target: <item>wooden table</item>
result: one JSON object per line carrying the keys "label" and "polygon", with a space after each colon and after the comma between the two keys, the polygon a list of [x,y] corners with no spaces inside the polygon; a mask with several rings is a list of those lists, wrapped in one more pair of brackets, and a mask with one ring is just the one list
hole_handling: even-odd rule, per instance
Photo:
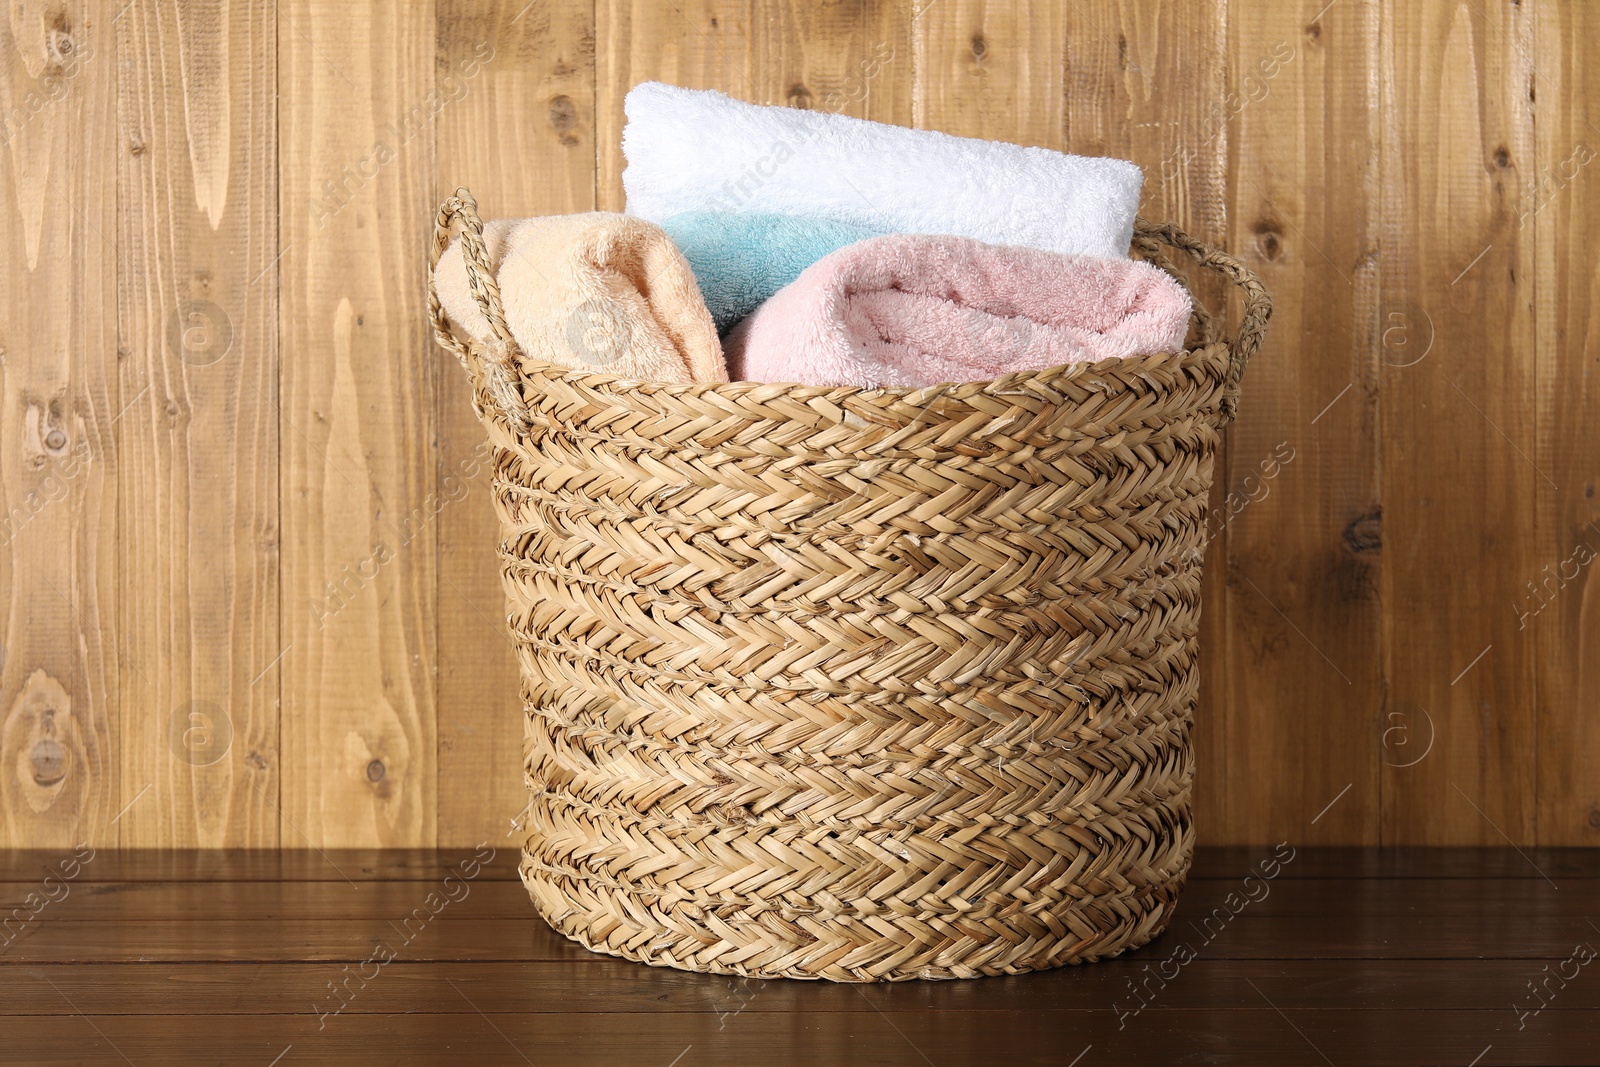
{"label": "wooden table", "polygon": [[1160,939],[1127,958],[1022,977],[880,986],[744,980],[645,967],[591,954],[551,933],[535,915],[515,874],[513,850],[501,842],[489,863],[474,864],[474,850],[355,852],[0,852],[0,1061],[34,1064],[496,1063],[550,1065],[1021,1064],[1473,1064],[1600,1064],[1600,965],[1600,851],[1280,849],[1274,878],[1271,848],[1202,850],[1174,923]]}

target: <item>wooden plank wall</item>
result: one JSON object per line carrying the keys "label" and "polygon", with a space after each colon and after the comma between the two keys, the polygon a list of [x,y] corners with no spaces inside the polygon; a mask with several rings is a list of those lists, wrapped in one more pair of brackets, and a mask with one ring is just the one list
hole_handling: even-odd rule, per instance
{"label": "wooden plank wall", "polygon": [[504,839],[524,807],[517,671],[504,636],[484,450],[458,366],[427,339],[423,267],[437,202],[465,184],[492,216],[621,209],[623,95],[651,77],[769,102],[1138,161],[1146,170],[1144,211],[1231,249],[1264,276],[1277,311],[1218,466],[1203,636],[1205,682],[1197,723],[1199,833],[1204,842],[1600,844],[1600,430],[1600,167],[1600,19],[1580,0],[1094,0],[1033,4],[1012,0],[282,0],[266,4],[44,0],[7,6],[0,44],[0,846],[431,846]]}
{"label": "wooden plank wall", "polygon": [[278,689],[275,669],[260,673],[279,651],[278,316],[276,273],[268,269],[277,253],[276,25],[260,8],[139,4],[128,8],[113,25],[119,73],[117,118],[125,148],[117,153],[117,308],[122,402],[114,438],[119,455],[118,629],[130,663],[122,678],[120,765],[123,780],[153,787],[119,824],[128,841],[158,840],[184,846],[278,845]]}

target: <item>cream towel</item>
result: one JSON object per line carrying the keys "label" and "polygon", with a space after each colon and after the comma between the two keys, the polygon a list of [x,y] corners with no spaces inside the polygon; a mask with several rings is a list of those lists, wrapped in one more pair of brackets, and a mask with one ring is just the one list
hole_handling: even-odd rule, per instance
{"label": "cream towel", "polygon": [[[485,246],[499,285],[507,325],[523,354],[534,360],[644,381],[673,382],[724,382],[728,379],[715,328],[690,270],[667,233],[651,222],[618,214],[592,213],[488,222],[484,229]],[[435,291],[454,328],[482,344],[493,340],[491,327],[470,293],[459,238],[445,251],[434,272]]]}

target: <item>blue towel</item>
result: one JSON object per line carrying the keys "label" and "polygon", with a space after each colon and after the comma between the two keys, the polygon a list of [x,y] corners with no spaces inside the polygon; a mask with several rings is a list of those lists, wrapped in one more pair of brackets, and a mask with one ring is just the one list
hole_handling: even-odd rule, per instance
{"label": "blue towel", "polygon": [[765,300],[798,277],[811,264],[840,248],[881,234],[877,231],[850,224],[800,216],[763,214],[749,215],[696,211],[671,216],[662,224],[690,265],[719,334],[724,335]]}

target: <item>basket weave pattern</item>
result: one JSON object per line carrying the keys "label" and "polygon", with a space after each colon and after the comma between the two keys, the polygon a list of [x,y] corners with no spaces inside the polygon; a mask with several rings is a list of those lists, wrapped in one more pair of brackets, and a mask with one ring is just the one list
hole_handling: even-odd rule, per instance
{"label": "basket weave pattern", "polygon": [[[557,931],[597,951],[696,971],[861,981],[1018,973],[1099,958],[1145,943],[1167,924],[1192,855],[1190,730],[1196,693],[1200,566],[1214,451],[1243,366],[1265,321],[1265,296],[1246,270],[1168,228],[1141,227],[1141,247],[1158,262],[1157,239],[1191,252],[1246,286],[1246,323],[1234,345],[1218,340],[1202,308],[1191,350],[923,389],[830,389],[759,384],[647,385],[520,360],[502,321],[492,275],[468,267],[499,342],[463,345],[434,310],[442,342],[462,356],[495,451],[494,485],[508,613],[524,679],[531,802],[521,874],[538,910]],[[464,190],[440,212],[440,246],[460,217],[469,265],[480,223]]]}

